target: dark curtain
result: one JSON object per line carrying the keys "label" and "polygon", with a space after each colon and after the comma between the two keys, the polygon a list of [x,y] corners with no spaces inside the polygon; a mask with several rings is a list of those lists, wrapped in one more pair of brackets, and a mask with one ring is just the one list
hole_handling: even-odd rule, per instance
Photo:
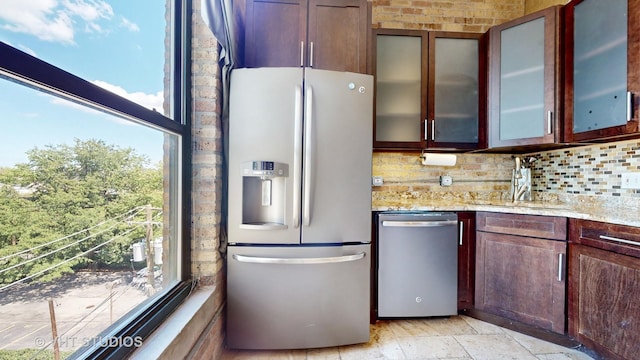
{"label": "dark curtain", "polygon": [[[238,62],[237,48],[238,50],[236,33],[237,27],[234,23],[233,6],[233,0],[201,0],[201,13],[203,19],[216,38],[219,44],[219,63],[221,68],[222,86],[222,117],[221,122],[223,138],[224,159],[222,164],[224,176],[222,188],[222,207],[226,210],[228,201],[227,196],[227,176],[228,168],[227,164],[228,150],[228,143],[229,101],[230,79],[231,71]],[[227,241],[226,226],[226,211],[223,210],[221,218],[220,251],[223,257],[226,255],[226,245]]]}

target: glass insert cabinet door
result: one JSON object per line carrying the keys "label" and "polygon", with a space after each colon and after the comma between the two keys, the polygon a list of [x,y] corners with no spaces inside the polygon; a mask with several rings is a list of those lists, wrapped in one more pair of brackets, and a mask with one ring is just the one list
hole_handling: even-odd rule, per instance
{"label": "glass insert cabinet door", "polygon": [[502,31],[500,35],[502,48],[500,55],[500,87],[499,91],[500,117],[500,139],[507,140],[543,136],[545,130],[543,121],[545,108],[544,101],[544,18],[539,18]]}
{"label": "glass insert cabinet door", "polygon": [[600,1],[590,0],[577,4],[574,9],[573,74],[573,132],[576,133],[624,125],[627,120],[627,0]]}
{"label": "glass insert cabinet door", "polygon": [[379,143],[395,143],[416,144],[417,148],[422,140],[421,125],[423,114],[423,93],[426,89],[423,85],[423,41],[427,40],[418,34],[413,35],[390,32],[376,35],[376,102],[375,141]]}
{"label": "glass insert cabinet door", "polygon": [[429,134],[430,148],[448,144],[458,144],[451,147],[467,147],[460,144],[478,144],[479,112],[479,38],[463,38],[441,37],[436,33],[432,33],[430,38],[431,60],[430,78],[434,80],[429,109],[432,121]]}
{"label": "glass insert cabinet door", "polygon": [[374,66],[376,78],[376,107],[374,148],[423,149],[427,148],[466,149],[474,149],[478,147],[479,139],[479,103],[481,86],[480,69],[483,65],[480,60],[480,40],[483,34],[451,32],[436,32],[412,30],[376,29],[374,41]]}
{"label": "glass insert cabinet door", "polygon": [[557,136],[559,112],[556,92],[560,89],[556,60],[558,52],[558,38],[560,34],[557,19],[559,15],[559,7],[551,7],[490,29],[489,107],[489,146],[493,148],[511,146],[549,144],[560,140]]}
{"label": "glass insert cabinet door", "polygon": [[565,142],[577,142],[608,139],[621,139],[625,137],[637,137],[640,130],[639,120],[640,100],[640,34],[640,0],[611,0],[607,1],[587,0],[573,0],[564,6],[565,22],[564,40],[566,49],[565,58],[565,78],[564,97],[566,102],[564,133]]}

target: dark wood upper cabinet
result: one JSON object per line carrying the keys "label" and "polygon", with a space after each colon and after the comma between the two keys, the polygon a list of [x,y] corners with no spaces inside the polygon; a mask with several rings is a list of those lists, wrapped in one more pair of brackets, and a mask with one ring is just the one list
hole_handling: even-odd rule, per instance
{"label": "dark wood upper cabinet", "polygon": [[428,55],[428,32],[422,31],[383,29],[377,29],[373,31],[372,51],[375,55],[373,59],[373,65],[375,77],[375,87],[374,148],[403,149],[423,149],[426,123],[423,127],[423,120],[426,119],[428,66],[426,66]]}
{"label": "dark wood upper cabinet", "polygon": [[370,22],[370,13],[366,0],[247,0],[245,11],[245,67],[311,67],[321,69],[362,73],[367,73],[367,47]]}
{"label": "dark wood upper cabinet", "polygon": [[452,32],[429,32],[429,72],[428,77],[427,144],[426,149],[477,149],[482,142],[480,138],[482,134],[481,130],[485,127],[483,112],[485,102],[484,83],[485,56],[483,34]]}
{"label": "dark wood upper cabinet", "polygon": [[446,150],[476,149],[484,143],[483,119],[485,58],[483,34],[451,32],[433,32],[409,30],[377,29],[373,31],[372,48],[374,54],[373,67],[376,78],[376,103],[374,129],[374,149],[423,149]]}
{"label": "dark wood upper cabinet", "polygon": [[639,136],[640,70],[640,0],[575,0],[565,5],[565,105],[564,137],[566,142],[577,142],[591,140],[615,139]]}
{"label": "dark wood upper cabinet", "polygon": [[562,100],[560,68],[561,61],[560,20],[560,6],[554,6],[493,27],[489,31],[489,96],[488,101],[489,147],[494,148],[554,144],[561,141]]}
{"label": "dark wood upper cabinet", "polygon": [[366,0],[309,0],[309,11],[308,40],[310,47],[308,55],[308,65],[315,68],[339,71],[347,71],[361,73],[367,73],[367,48],[371,22],[368,13]]}

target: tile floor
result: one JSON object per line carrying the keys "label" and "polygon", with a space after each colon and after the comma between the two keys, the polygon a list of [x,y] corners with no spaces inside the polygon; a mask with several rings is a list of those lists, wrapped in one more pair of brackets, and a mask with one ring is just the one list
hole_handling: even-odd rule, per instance
{"label": "tile floor", "polygon": [[223,353],[222,360],[230,360],[267,359],[271,360],[290,359],[294,360],[301,359],[363,360],[374,359],[484,359],[488,360],[511,359],[556,360],[588,360],[592,358],[582,352],[544,341],[465,316],[457,316],[448,318],[444,318],[378,321],[375,325],[371,325],[371,337],[369,343],[320,349],[271,351],[251,351],[227,350]]}

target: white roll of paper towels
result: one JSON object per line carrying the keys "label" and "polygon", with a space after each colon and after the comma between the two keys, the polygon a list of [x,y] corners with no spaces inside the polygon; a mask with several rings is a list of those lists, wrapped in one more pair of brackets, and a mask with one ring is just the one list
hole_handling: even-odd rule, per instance
{"label": "white roll of paper towels", "polygon": [[434,166],[455,166],[458,157],[454,154],[425,153],[422,153],[421,156],[423,165]]}

